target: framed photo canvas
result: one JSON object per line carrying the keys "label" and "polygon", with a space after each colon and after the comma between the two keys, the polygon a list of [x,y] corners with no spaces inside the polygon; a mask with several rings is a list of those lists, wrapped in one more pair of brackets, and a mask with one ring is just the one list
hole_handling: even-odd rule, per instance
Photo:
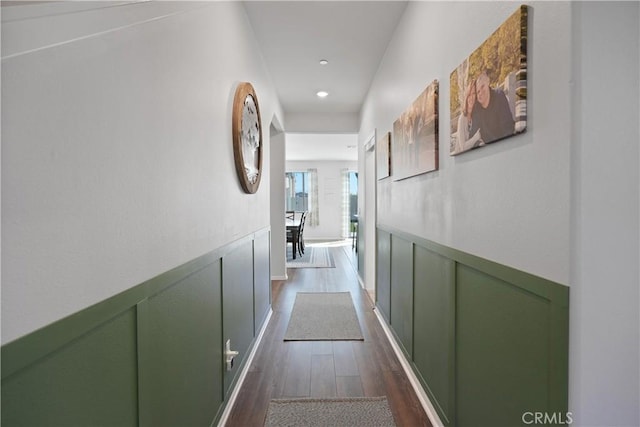
{"label": "framed photo canvas", "polygon": [[390,155],[391,133],[387,132],[376,144],[377,173],[377,180],[383,179],[391,175],[391,159]]}
{"label": "framed photo canvas", "polygon": [[525,131],[527,126],[527,23],[528,11],[527,6],[522,5],[487,39],[450,74],[450,98],[451,125],[450,155],[456,155],[507,138]]}
{"label": "framed photo canvas", "polygon": [[434,80],[411,105],[393,124],[392,156],[392,169],[394,180],[398,180],[433,171],[438,169],[438,81]]}

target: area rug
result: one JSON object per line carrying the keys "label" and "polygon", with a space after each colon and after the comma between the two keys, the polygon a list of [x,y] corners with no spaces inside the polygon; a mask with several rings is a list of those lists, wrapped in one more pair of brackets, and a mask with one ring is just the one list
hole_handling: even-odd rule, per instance
{"label": "area rug", "polygon": [[338,398],[314,399],[275,399],[270,401],[264,425],[268,427],[283,426],[299,427],[303,426],[328,427],[365,426],[369,427],[373,426],[378,427],[395,426],[393,415],[389,407],[386,397]]}
{"label": "area rug", "polygon": [[294,304],[286,333],[284,337],[284,341],[333,340],[364,340],[350,292],[322,293],[309,293],[297,292]]}
{"label": "area rug", "polygon": [[287,256],[286,268],[335,268],[335,262],[333,256],[326,247],[317,247],[307,246],[304,254],[300,257],[299,255],[296,259],[292,259],[291,249],[288,247]]}

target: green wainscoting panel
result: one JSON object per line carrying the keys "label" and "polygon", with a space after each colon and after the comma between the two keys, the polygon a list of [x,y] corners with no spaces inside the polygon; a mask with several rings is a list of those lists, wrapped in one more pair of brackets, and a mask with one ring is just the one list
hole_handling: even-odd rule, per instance
{"label": "green wainscoting panel", "polygon": [[[150,279],[123,292],[2,346],[2,426],[171,426],[216,425],[223,411],[230,385],[236,381],[239,366],[254,343],[254,329],[263,323],[270,309],[269,229],[265,228],[223,246]],[[231,336],[234,347],[241,352],[232,372],[223,371],[223,339]]]}
{"label": "green wainscoting panel", "polygon": [[389,322],[391,311],[391,234],[382,230],[378,230],[377,237],[376,290],[376,304],[384,318]]}
{"label": "green wainscoting panel", "polygon": [[216,261],[160,293],[139,304],[140,356],[140,425],[152,427],[158,426],[208,426],[214,421],[223,402],[222,378],[223,374],[223,356],[221,302],[221,261]]}
{"label": "green wainscoting panel", "polygon": [[413,353],[413,243],[395,235],[391,236],[391,245],[392,249],[391,256],[391,325],[405,350],[410,357]]}
{"label": "green wainscoting panel", "polygon": [[270,261],[270,234],[266,232],[256,236],[254,243],[254,274],[255,278],[254,291],[255,298],[254,307],[254,337],[258,333],[268,315],[271,304],[271,284]]}
{"label": "green wainscoting panel", "polygon": [[386,319],[443,423],[450,426],[521,426],[523,412],[567,413],[568,407],[568,371],[569,287],[386,226],[378,226],[378,307],[383,310],[380,295],[385,296],[389,286],[390,315]]}
{"label": "green wainscoting panel", "polygon": [[455,316],[455,297],[453,284],[455,263],[446,257],[416,245],[414,249],[414,274],[415,278],[414,293],[414,363],[426,390],[439,413],[440,418],[448,425],[453,418],[454,395],[454,343],[453,339]]}
{"label": "green wainscoting panel", "polygon": [[229,393],[232,384],[247,354],[254,337],[254,275],[252,269],[248,269],[246,265],[253,266],[253,241],[238,246],[224,256],[222,261],[223,281],[222,297],[223,305],[223,341],[231,340],[231,350],[238,351],[239,355],[235,358],[233,367],[231,371],[225,370],[224,381],[225,397]]}
{"label": "green wainscoting panel", "polygon": [[549,315],[551,301],[484,273],[459,264],[456,271],[457,281],[457,316],[456,320],[457,376],[457,426],[513,426],[521,423],[523,413],[527,411],[548,411],[549,391],[550,330]]}
{"label": "green wainscoting panel", "polygon": [[2,426],[135,426],[138,422],[137,403],[137,367],[136,310],[132,308],[103,323],[94,329],[32,363],[29,367],[15,372],[2,380]]}

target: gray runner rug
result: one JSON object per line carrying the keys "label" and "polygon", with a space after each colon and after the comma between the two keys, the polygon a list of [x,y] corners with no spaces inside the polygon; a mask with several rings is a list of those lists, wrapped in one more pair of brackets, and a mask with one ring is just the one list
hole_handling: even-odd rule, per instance
{"label": "gray runner rug", "polygon": [[287,330],[284,337],[284,341],[323,340],[364,340],[350,292],[320,293],[309,293],[297,292]]}
{"label": "gray runner rug", "polygon": [[290,249],[288,244],[286,267],[289,268],[335,268],[335,262],[333,257],[327,247],[319,247],[307,246],[305,252],[302,256],[298,256],[296,259],[292,259],[291,249]]}
{"label": "gray runner rug", "polygon": [[389,407],[386,397],[363,397],[359,398],[330,398],[308,399],[275,399],[270,401],[265,422],[266,427],[284,426],[299,427],[305,426],[324,427],[337,427],[356,426],[379,427],[395,426],[393,415]]}

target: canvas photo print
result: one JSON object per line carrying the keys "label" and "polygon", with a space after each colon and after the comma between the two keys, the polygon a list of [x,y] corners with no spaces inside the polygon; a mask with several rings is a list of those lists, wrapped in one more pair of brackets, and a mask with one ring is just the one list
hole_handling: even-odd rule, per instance
{"label": "canvas photo print", "polygon": [[392,153],[391,157],[392,163],[392,175],[395,181],[436,170],[438,169],[438,83],[435,79],[394,123],[393,128]]}
{"label": "canvas photo print", "polygon": [[377,175],[377,179],[379,180],[390,176],[391,172],[390,145],[391,134],[388,131],[376,144]]}
{"label": "canvas photo print", "polygon": [[485,41],[450,74],[450,100],[451,124],[450,155],[456,155],[523,132],[527,126],[527,6],[522,5]]}

